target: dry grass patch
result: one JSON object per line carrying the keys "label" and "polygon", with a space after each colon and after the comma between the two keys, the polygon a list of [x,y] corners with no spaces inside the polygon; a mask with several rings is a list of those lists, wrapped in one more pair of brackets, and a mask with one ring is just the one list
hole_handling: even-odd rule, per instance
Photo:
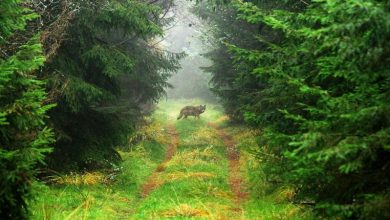
{"label": "dry grass patch", "polygon": [[193,184],[191,192],[194,195],[207,195],[207,197],[211,198],[213,197],[218,199],[218,201],[232,201],[234,197],[233,193],[230,190],[221,188],[220,186],[216,186],[215,183],[202,181],[196,182],[198,183]]}
{"label": "dry grass patch", "polygon": [[213,146],[209,146],[203,149],[195,149],[190,151],[188,150],[180,152],[177,152],[173,157],[168,163],[167,166],[172,166],[189,167],[201,164],[205,164],[209,163],[207,161],[215,160],[217,159],[213,151]]}
{"label": "dry grass patch", "polygon": [[231,200],[233,199],[233,194],[231,192],[227,192],[223,190],[219,189],[216,189],[209,191],[209,194],[215,197],[220,198]]}
{"label": "dry grass patch", "polygon": [[286,202],[291,202],[293,199],[296,193],[295,189],[291,187],[288,186],[284,186],[280,188],[274,193],[272,195],[275,201],[275,202],[279,203]]}
{"label": "dry grass patch", "polygon": [[230,120],[229,116],[225,115],[220,117],[216,120],[215,119],[215,123],[219,123],[217,124],[223,123]]}
{"label": "dry grass patch", "polygon": [[208,172],[172,172],[174,173],[169,173],[167,174],[163,177],[165,181],[163,182],[170,182],[178,180],[191,178],[201,180],[203,179],[214,178],[215,176],[216,175]]}
{"label": "dry grass patch", "polygon": [[154,121],[148,123],[144,126],[140,127],[136,132],[129,137],[128,141],[129,145],[132,145],[138,142],[145,140],[154,140],[159,143],[166,145],[170,143],[170,136],[165,134],[167,133],[166,129],[164,129],[162,124],[156,120],[152,120]]}
{"label": "dry grass patch", "polygon": [[301,211],[302,210],[298,207],[292,207],[292,206],[283,210],[278,210],[271,213],[270,217],[273,219],[284,220],[288,220],[293,219],[297,217]]}
{"label": "dry grass patch", "polygon": [[106,175],[103,174],[99,172],[86,172],[88,173],[80,174],[73,174],[53,177],[49,182],[66,185],[94,185],[102,183],[107,182],[107,180]]}
{"label": "dry grass patch", "polygon": [[192,141],[198,143],[196,144],[212,145],[216,146],[221,145],[223,145],[223,143],[220,139],[217,132],[216,132],[214,128],[208,127],[203,127],[195,132],[191,137]]}
{"label": "dry grass patch", "polygon": [[180,205],[172,209],[166,210],[161,212],[160,215],[166,217],[205,217],[209,216],[209,212],[203,209],[191,207],[190,205],[186,204],[180,204]]}
{"label": "dry grass patch", "polygon": [[241,219],[245,219],[242,214],[243,214],[243,210],[238,208],[235,208],[230,205],[215,203],[210,203],[212,202],[208,203],[202,204],[203,208],[208,212],[209,212],[209,219],[222,220],[226,220],[237,219],[237,220]]}
{"label": "dry grass patch", "polygon": [[202,180],[210,178],[214,178],[215,176],[214,174],[206,172],[187,172],[189,173],[183,172],[172,172],[174,173],[170,173],[158,175],[158,173],[154,173],[149,179],[145,185],[143,185],[142,193],[141,193],[144,197],[147,196],[150,192],[164,184],[167,183],[179,180],[187,179],[191,179]]}

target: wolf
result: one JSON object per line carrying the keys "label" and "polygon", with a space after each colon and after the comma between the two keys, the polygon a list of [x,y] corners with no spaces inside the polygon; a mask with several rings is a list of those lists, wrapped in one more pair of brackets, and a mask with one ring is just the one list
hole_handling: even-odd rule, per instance
{"label": "wolf", "polygon": [[197,118],[199,118],[199,115],[206,111],[206,105],[200,105],[198,106],[185,106],[185,107],[181,109],[180,113],[177,119],[178,120],[184,117],[185,118],[186,118],[191,115]]}

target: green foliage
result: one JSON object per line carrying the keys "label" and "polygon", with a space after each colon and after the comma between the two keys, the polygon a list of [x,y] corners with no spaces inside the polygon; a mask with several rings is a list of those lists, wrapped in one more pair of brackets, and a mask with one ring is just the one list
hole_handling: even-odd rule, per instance
{"label": "green foliage", "polygon": [[[317,0],[312,2],[300,1],[301,5],[274,3],[260,4],[237,2],[233,3],[238,13],[238,18],[260,27],[256,36],[258,45],[248,48],[229,41],[227,45],[234,61],[234,66],[229,66],[237,69],[243,66],[251,68],[244,75],[251,75],[255,86],[252,93],[247,93],[247,99],[237,99],[237,103],[247,122],[264,130],[261,139],[261,144],[279,158],[275,160],[265,157],[271,165],[268,176],[276,176],[295,185],[298,190],[297,200],[306,200],[315,201],[318,214],[355,219],[384,219],[389,217],[389,161],[388,163],[390,137],[389,98],[390,89],[389,66],[390,7],[389,3],[374,0],[364,1],[339,1]],[[251,88],[240,81],[243,74],[234,74],[234,80],[246,88]],[[225,95],[230,93],[221,92]]]}
{"label": "green foliage", "polygon": [[136,1],[124,1],[112,0],[110,1],[75,1],[78,9],[70,26],[67,31],[67,37],[57,52],[56,56],[45,66],[45,74],[48,78],[48,88],[58,106],[50,112],[51,120],[59,138],[54,152],[51,156],[49,162],[50,166],[56,169],[68,168],[73,169],[93,169],[106,167],[114,162],[118,162],[120,158],[113,148],[124,143],[127,137],[141,119],[144,111],[143,106],[156,101],[165,94],[164,89],[169,86],[167,79],[178,67],[178,59],[184,55],[169,53],[155,46],[152,42],[155,38],[163,36],[161,26],[164,21],[158,17],[162,9],[154,5]]}
{"label": "green foliage", "polygon": [[37,164],[42,164],[44,159],[44,155],[50,151],[49,145],[53,142],[53,136],[51,130],[45,127],[44,119],[46,111],[53,107],[52,105],[46,105],[42,104],[46,96],[44,89],[44,83],[36,78],[34,71],[38,69],[43,63],[45,59],[42,55],[42,49],[37,36],[30,38],[14,51],[8,50],[11,46],[7,43],[14,35],[29,36],[23,32],[27,22],[37,16],[19,4],[22,1],[0,1],[0,51],[11,51],[13,54],[5,53],[0,56],[0,180],[0,216],[9,219],[23,219],[27,217],[27,208],[26,204],[27,200],[31,198],[31,184],[35,178]]}
{"label": "green foliage", "polygon": [[0,3],[0,23],[2,24],[0,27],[0,44],[5,44],[9,37],[13,35],[17,31],[24,30],[27,22],[33,19],[37,18],[37,15],[33,13],[27,8],[18,6],[21,2],[21,0],[5,0]]}
{"label": "green foliage", "polygon": [[233,66],[234,60],[228,50],[227,42],[233,43],[247,48],[253,47],[257,44],[252,35],[256,33],[257,27],[253,25],[249,25],[242,21],[238,21],[235,17],[235,11],[233,7],[228,5],[223,6],[219,6],[218,13],[215,13],[215,5],[207,2],[202,2],[197,5],[194,11],[197,15],[206,20],[209,20],[218,25],[209,29],[210,36],[207,36],[210,42],[213,42],[215,46],[212,50],[204,55],[213,62],[211,66],[202,68],[205,72],[212,73],[212,77],[210,81],[211,89],[219,98],[227,114],[233,119],[239,121],[243,121],[243,115],[240,107],[241,99],[247,99],[248,96],[257,85],[254,75],[243,74],[250,68],[246,64]]}

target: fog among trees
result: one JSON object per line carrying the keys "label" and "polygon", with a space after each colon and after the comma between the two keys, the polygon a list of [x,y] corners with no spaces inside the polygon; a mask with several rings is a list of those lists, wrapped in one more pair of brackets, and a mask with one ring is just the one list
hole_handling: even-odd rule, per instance
{"label": "fog among trees", "polygon": [[118,0],[1,0],[0,5],[0,219],[305,219],[390,219],[390,168],[390,142],[390,2],[381,0],[294,0],[218,1],[154,0],[150,1]]}

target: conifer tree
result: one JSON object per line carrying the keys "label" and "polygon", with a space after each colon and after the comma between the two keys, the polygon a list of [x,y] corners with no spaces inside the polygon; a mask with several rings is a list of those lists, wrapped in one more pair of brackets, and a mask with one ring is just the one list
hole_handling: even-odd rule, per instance
{"label": "conifer tree", "polygon": [[[193,11],[203,19],[211,23],[209,33],[207,37],[208,41],[213,44],[212,50],[203,55],[212,61],[212,65],[201,68],[206,72],[211,73],[212,76],[210,81],[211,91],[220,98],[220,101],[223,106],[226,113],[234,120],[238,122],[243,120],[243,113],[241,110],[240,99],[245,99],[249,93],[251,93],[252,88],[256,88],[256,81],[253,75],[245,74],[250,68],[246,65],[234,65],[234,61],[226,42],[236,45],[243,48],[250,48],[255,47],[257,43],[254,36],[257,31],[257,26],[246,23],[243,21],[236,19],[237,13],[235,9],[230,4],[221,4],[217,2],[210,3],[210,1],[198,3]],[[214,13],[216,9],[219,13]]]}
{"label": "conifer tree", "polygon": [[161,17],[161,8],[155,5],[137,1],[128,0],[124,1],[111,0],[109,1],[75,1],[75,14],[64,39],[55,56],[45,65],[44,74],[48,79],[48,87],[50,100],[57,103],[57,107],[50,111],[51,121],[54,129],[58,135],[58,140],[54,152],[50,156],[48,162],[51,167],[57,169],[92,169],[105,168],[121,160],[113,148],[122,145],[142,117],[143,112],[142,105],[155,102],[164,94],[164,88],[169,86],[167,82],[168,77],[178,68],[178,59],[183,55],[169,53],[158,47],[152,40],[163,35],[162,25],[165,21]]}
{"label": "conifer tree", "polygon": [[45,62],[37,33],[33,36],[29,33],[23,32],[28,21],[35,19],[36,15],[29,10],[21,6],[21,1],[17,0],[0,1],[0,117],[0,216],[5,219],[22,219],[27,218],[27,200],[31,198],[31,185],[34,180],[37,164],[43,162],[45,153],[50,151],[49,146],[53,140],[51,131],[45,127],[45,112],[53,106],[42,104],[45,98],[44,83],[36,78],[35,71]]}
{"label": "conifer tree", "polygon": [[[292,184],[297,188],[296,201],[313,201],[318,214],[346,219],[386,219],[390,217],[389,174],[389,130],[389,66],[390,6],[388,2],[376,0],[360,1],[351,0],[343,1],[318,0],[314,1],[289,1],[285,2],[257,1],[252,3],[234,2],[239,18],[251,24],[258,25],[260,29],[256,37],[260,45],[250,48],[246,48],[234,42],[227,42],[236,69],[242,66],[253,67],[243,74],[252,76],[258,84],[246,98],[237,100],[247,122],[263,131],[259,139],[267,152],[267,156],[259,156],[270,165],[267,169],[268,177]],[[240,83],[241,76],[237,74],[234,80],[246,88],[245,84]]]}

